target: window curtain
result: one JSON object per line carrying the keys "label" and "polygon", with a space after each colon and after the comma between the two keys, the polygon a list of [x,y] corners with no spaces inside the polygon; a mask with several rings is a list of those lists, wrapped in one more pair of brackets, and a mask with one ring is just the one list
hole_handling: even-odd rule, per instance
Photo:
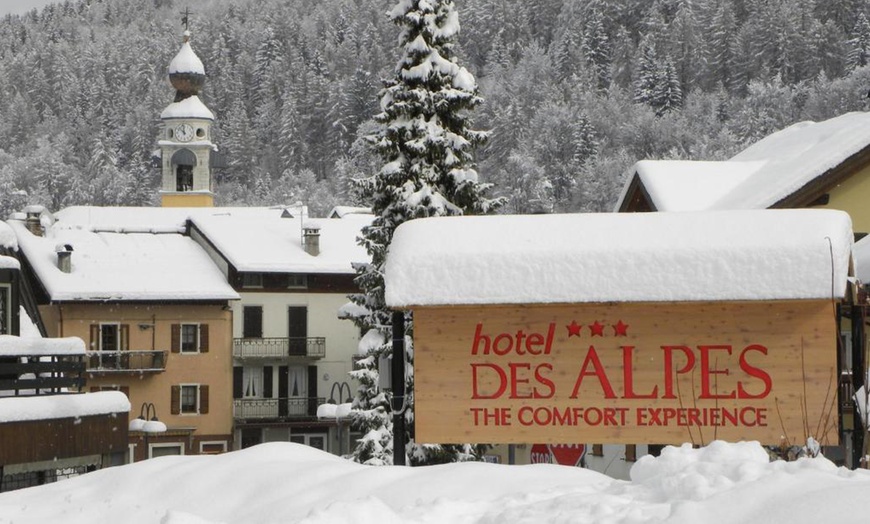
{"label": "window curtain", "polygon": [[243,370],[243,391],[244,397],[250,398],[253,397],[261,397],[263,392],[263,368],[253,368],[245,367]]}
{"label": "window curtain", "polygon": [[290,397],[307,397],[307,392],[305,384],[306,373],[306,369],[301,367],[291,367],[289,370],[289,389],[288,393]]}

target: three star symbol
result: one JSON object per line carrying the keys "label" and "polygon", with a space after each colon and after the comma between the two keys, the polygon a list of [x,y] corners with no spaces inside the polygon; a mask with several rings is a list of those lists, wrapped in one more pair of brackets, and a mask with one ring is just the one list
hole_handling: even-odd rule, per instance
{"label": "three star symbol", "polygon": [[[606,325],[597,320],[593,323],[588,325],[591,337],[600,336],[604,338]],[[584,326],[583,324],[579,324],[576,320],[572,320],[572,322],[566,326],[568,333],[568,339],[574,336],[581,337]],[[621,319],[615,324],[611,324],[615,336],[628,336],[627,332],[629,325],[624,323]]]}

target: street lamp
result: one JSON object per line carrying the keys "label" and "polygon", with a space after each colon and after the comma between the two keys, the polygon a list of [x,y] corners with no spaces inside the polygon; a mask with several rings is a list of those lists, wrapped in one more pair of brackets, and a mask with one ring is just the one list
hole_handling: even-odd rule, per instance
{"label": "street lamp", "polygon": [[[339,456],[343,455],[343,439],[342,431],[344,424],[349,418],[351,409],[352,397],[350,386],[345,382],[336,382],[332,385],[330,397],[327,403],[318,406],[317,415],[318,419],[334,419],[336,423],[338,435],[338,446]],[[342,395],[346,390],[346,396],[342,397]],[[342,403],[342,398],[347,399]],[[335,395],[337,390],[338,396]]]}
{"label": "street lamp", "polygon": [[163,433],[167,431],[167,426],[157,418],[156,408],[153,403],[147,402],[142,404],[139,417],[134,419],[129,422],[129,431],[135,431],[144,433],[144,439],[146,459],[149,458],[150,451],[149,448],[149,435],[153,433]]}

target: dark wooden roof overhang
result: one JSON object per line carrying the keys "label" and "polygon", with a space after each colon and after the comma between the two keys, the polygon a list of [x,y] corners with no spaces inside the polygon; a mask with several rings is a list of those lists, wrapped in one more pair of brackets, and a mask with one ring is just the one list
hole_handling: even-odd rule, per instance
{"label": "dark wooden roof overhang", "polygon": [[631,181],[625,195],[617,212],[653,212],[658,210],[642,182],[638,173],[634,171],[631,176]]}
{"label": "dark wooden roof overhang", "polygon": [[841,183],[870,165],[870,144],[839,164],[829,169],[800,188],[776,202],[769,208],[794,208],[811,207],[823,202],[826,194]]}

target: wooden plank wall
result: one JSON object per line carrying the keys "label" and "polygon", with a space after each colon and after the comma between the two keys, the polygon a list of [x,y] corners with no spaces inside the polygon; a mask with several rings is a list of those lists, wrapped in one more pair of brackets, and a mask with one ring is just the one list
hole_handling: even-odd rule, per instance
{"label": "wooden plank wall", "polygon": [[684,442],[707,443],[715,439],[756,440],[766,444],[803,444],[809,435],[826,444],[837,444],[837,391],[835,306],[829,301],[809,301],[559,305],[414,308],[416,433],[418,442],[553,443],[585,442],[678,444]]}
{"label": "wooden plank wall", "polygon": [[101,415],[34,421],[9,422],[0,424],[0,464],[14,464],[99,454],[104,454],[127,451],[128,421],[128,413],[121,413],[112,415]]}

